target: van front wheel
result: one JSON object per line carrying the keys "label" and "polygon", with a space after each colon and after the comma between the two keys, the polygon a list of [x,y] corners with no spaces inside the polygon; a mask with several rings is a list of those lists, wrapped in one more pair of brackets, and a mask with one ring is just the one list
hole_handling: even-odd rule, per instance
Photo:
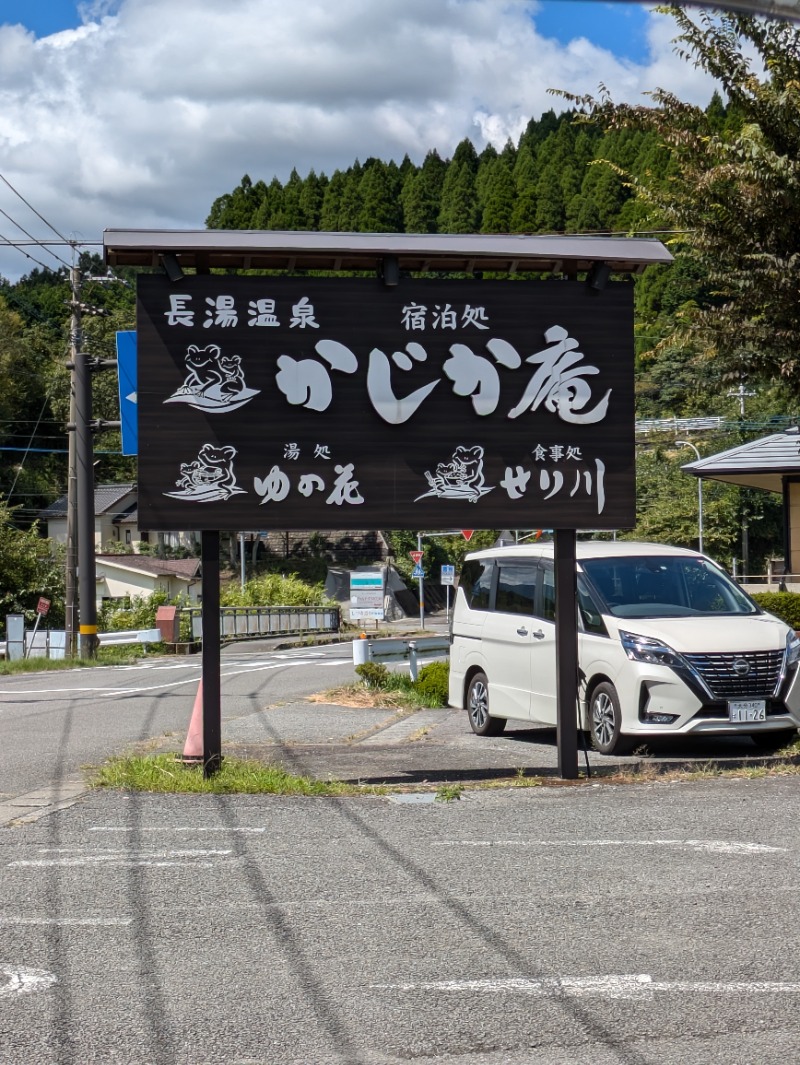
{"label": "van front wheel", "polygon": [[605,755],[619,755],[627,753],[631,747],[630,741],[620,735],[621,725],[621,713],[618,695],[613,685],[607,682],[601,682],[592,692],[590,703],[590,729],[593,745],[597,751]]}
{"label": "van front wheel", "polygon": [[480,736],[495,735],[501,734],[506,725],[506,719],[502,718],[492,717],[489,712],[489,692],[488,679],[484,673],[480,672],[474,675],[470,681],[467,692],[467,707],[470,725],[473,732]]}

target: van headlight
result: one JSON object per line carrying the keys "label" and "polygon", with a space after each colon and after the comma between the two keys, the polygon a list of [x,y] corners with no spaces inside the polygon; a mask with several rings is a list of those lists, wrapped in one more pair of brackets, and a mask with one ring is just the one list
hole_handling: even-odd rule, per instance
{"label": "van headlight", "polygon": [[619,635],[624,649],[629,659],[636,661],[676,668],[685,667],[685,663],[681,656],[666,644],[659,640],[619,630]]}
{"label": "van headlight", "polygon": [[800,657],[800,639],[795,632],[790,632],[787,637],[786,650],[786,667],[796,667]]}

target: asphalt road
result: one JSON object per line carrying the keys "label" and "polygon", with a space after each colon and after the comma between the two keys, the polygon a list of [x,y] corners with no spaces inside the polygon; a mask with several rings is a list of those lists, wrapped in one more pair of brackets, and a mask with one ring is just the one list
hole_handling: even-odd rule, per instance
{"label": "asphalt road", "polygon": [[[129,667],[106,667],[0,677],[0,797],[18,795],[77,773],[86,763],[95,764],[133,744],[169,733],[176,735],[176,746],[183,747],[201,674],[201,658],[154,657]],[[290,701],[353,678],[352,649],[348,644],[276,651],[262,645],[246,644],[225,648],[222,658],[222,701],[224,726],[248,718],[274,703]],[[261,724],[263,738],[269,739],[269,723]]]}
{"label": "asphalt road", "polygon": [[68,809],[0,833],[0,1065],[223,1065],[401,1065],[416,1060],[438,1065],[780,1065],[800,1058],[800,963],[798,959],[798,781],[788,777],[665,784],[570,786],[475,792],[452,804],[372,797],[306,800],[265,796],[178,797],[92,793]]}

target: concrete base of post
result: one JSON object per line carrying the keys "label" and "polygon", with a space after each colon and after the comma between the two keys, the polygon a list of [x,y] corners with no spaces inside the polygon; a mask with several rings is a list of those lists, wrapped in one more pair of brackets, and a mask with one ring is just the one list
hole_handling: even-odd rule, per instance
{"label": "concrete base of post", "polygon": [[409,651],[409,664],[410,678],[412,682],[416,682],[418,678],[418,662],[417,647],[415,642],[409,641],[408,645]]}
{"label": "concrete base of post", "polygon": [[366,663],[371,660],[370,643],[365,634],[358,639],[353,640],[353,661],[355,667]]}

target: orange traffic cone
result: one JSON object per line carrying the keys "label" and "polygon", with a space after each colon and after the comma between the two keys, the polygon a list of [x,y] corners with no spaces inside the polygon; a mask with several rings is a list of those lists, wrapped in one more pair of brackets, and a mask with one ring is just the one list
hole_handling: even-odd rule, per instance
{"label": "orange traffic cone", "polygon": [[202,765],[204,760],[203,711],[203,685],[201,677],[194,703],[188,732],[181,761],[187,765]]}

